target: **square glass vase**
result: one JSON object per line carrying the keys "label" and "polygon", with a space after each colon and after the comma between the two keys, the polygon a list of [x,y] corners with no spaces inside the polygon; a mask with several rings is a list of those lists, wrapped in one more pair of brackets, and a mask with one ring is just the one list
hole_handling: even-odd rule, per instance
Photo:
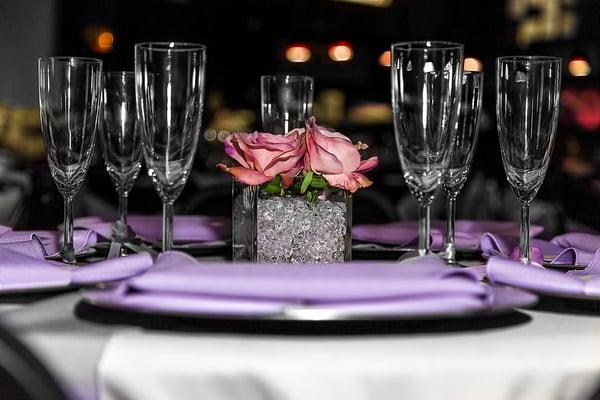
{"label": "square glass vase", "polygon": [[233,205],[232,216],[233,248],[232,255],[234,261],[240,261],[266,263],[325,263],[351,261],[352,196],[349,192],[341,190],[324,190],[316,200],[310,201],[304,196],[282,196],[265,193],[260,186],[249,186],[233,182]]}

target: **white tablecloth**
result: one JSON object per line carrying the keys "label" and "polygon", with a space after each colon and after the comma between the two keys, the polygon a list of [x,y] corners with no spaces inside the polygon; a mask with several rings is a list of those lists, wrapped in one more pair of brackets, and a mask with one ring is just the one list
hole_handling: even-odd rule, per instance
{"label": "white tablecloth", "polygon": [[570,315],[535,311],[526,313],[533,319],[519,325],[473,332],[339,336],[297,336],[212,333],[179,333],[143,331],[120,331],[112,336],[103,352],[98,371],[99,391],[101,400],[158,399],[189,399],[300,400],[339,399],[352,400],[375,399],[487,399],[588,399],[600,383],[600,316]]}

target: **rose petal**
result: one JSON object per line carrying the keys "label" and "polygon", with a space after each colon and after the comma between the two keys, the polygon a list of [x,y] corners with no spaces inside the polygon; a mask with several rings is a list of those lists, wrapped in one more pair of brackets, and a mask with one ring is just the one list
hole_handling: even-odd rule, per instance
{"label": "rose petal", "polygon": [[363,188],[370,186],[373,182],[368,179],[363,175],[359,173],[341,173],[343,174],[326,175],[322,175],[327,181],[330,186],[350,191],[352,193],[356,192],[358,189]]}
{"label": "rose petal", "polygon": [[243,183],[247,185],[259,185],[270,181],[273,177],[265,175],[262,173],[253,169],[246,168],[242,167],[229,167],[223,164],[217,164],[217,167],[231,174],[238,180]]}
{"label": "rose petal", "polygon": [[306,137],[307,151],[308,156],[307,159],[307,168],[315,172],[320,173],[336,174],[344,172],[344,166],[336,156],[317,145],[314,139],[314,133],[311,131],[307,131]]}
{"label": "rose petal", "polygon": [[235,133],[227,136],[224,142],[224,147],[226,154],[237,162],[244,167],[250,167],[246,161],[243,157],[237,145],[238,140],[237,135],[240,135]]}
{"label": "rose petal", "polygon": [[[324,169],[326,165],[334,165],[328,163],[320,166],[319,172],[328,173],[353,172],[360,166],[360,154],[352,143],[349,138],[337,132],[331,132],[324,128],[316,124],[314,118],[310,118],[307,127],[307,143],[314,142],[318,150],[318,154],[333,155],[338,162],[343,166],[341,172],[337,168],[332,170]],[[311,165],[315,164],[320,165],[320,160],[311,153]],[[328,159],[332,158],[327,156]]]}
{"label": "rose petal", "polygon": [[365,172],[371,170],[377,166],[379,161],[377,156],[374,156],[366,160],[362,160],[356,172]]}

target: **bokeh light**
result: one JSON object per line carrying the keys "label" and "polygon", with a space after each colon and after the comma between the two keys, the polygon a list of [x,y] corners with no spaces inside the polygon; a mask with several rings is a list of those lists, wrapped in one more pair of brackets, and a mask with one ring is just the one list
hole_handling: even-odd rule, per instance
{"label": "bokeh light", "polygon": [[569,73],[573,76],[577,77],[581,77],[588,76],[591,71],[591,67],[588,60],[583,57],[576,57],[569,60],[567,68]]}
{"label": "bokeh light", "polygon": [[389,67],[391,64],[391,52],[392,51],[388,50],[380,54],[378,61],[379,65],[386,67]]}
{"label": "bokeh light", "polygon": [[285,52],[285,56],[287,60],[293,63],[301,63],[306,62],[310,60],[312,55],[310,48],[307,44],[299,43],[293,44],[288,46]]}
{"label": "bokeh light", "polygon": [[351,60],[353,58],[354,52],[352,47],[350,43],[346,41],[339,41],[329,46],[328,54],[331,59],[336,62],[342,62]]}
{"label": "bokeh light", "polygon": [[483,70],[483,66],[482,62],[478,59],[473,57],[466,57],[464,60],[464,67],[463,65],[464,71],[482,72],[481,71]]}

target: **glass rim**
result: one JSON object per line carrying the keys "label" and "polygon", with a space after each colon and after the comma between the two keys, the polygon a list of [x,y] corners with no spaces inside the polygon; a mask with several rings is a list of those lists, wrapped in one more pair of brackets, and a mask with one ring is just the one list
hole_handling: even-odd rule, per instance
{"label": "glass rim", "polygon": [[407,41],[392,43],[391,46],[392,50],[409,50],[418,51],[441,50],[464,50],[464,44],[456,42],[448,41],[438,41],[434,40],[432,41]]}
{"label": "glass rim", "polygon": [[283,74],[279,74],[261,75],[260,77],[261,81],[268,80],[274,80],[283,79],[297,81],[309,81],[314,82],[314,77],[305,75],[289,74],[281,73]]}
{"label": "glass rim", "polygon": [[515,62],[541,63],[548,62],[557,62],[561,63],[563,58],[551,56],[529,55],[512,55],[510,56],[506,56],[496,57],[496,63]]}
{"label": "glass rim", "polygon": [[46,62],[50,61],[64,63],[68,63],[91,64],[102,64],[102,60],[97,58],[88,57],[68,56],[47,56],[45,57],[39,57],[37,62]]}
{"label": "glass rim", "polygon": [[166,51],[164,52],[173,51],[177,52],[194,51],[206,51],[206,45],[198,43],[190,42],[177,42],[173,41],[169,42],[165,41],[158,41],[156,42],[145,42],[137,43],[133,46],[137,49],[157,51]]}

